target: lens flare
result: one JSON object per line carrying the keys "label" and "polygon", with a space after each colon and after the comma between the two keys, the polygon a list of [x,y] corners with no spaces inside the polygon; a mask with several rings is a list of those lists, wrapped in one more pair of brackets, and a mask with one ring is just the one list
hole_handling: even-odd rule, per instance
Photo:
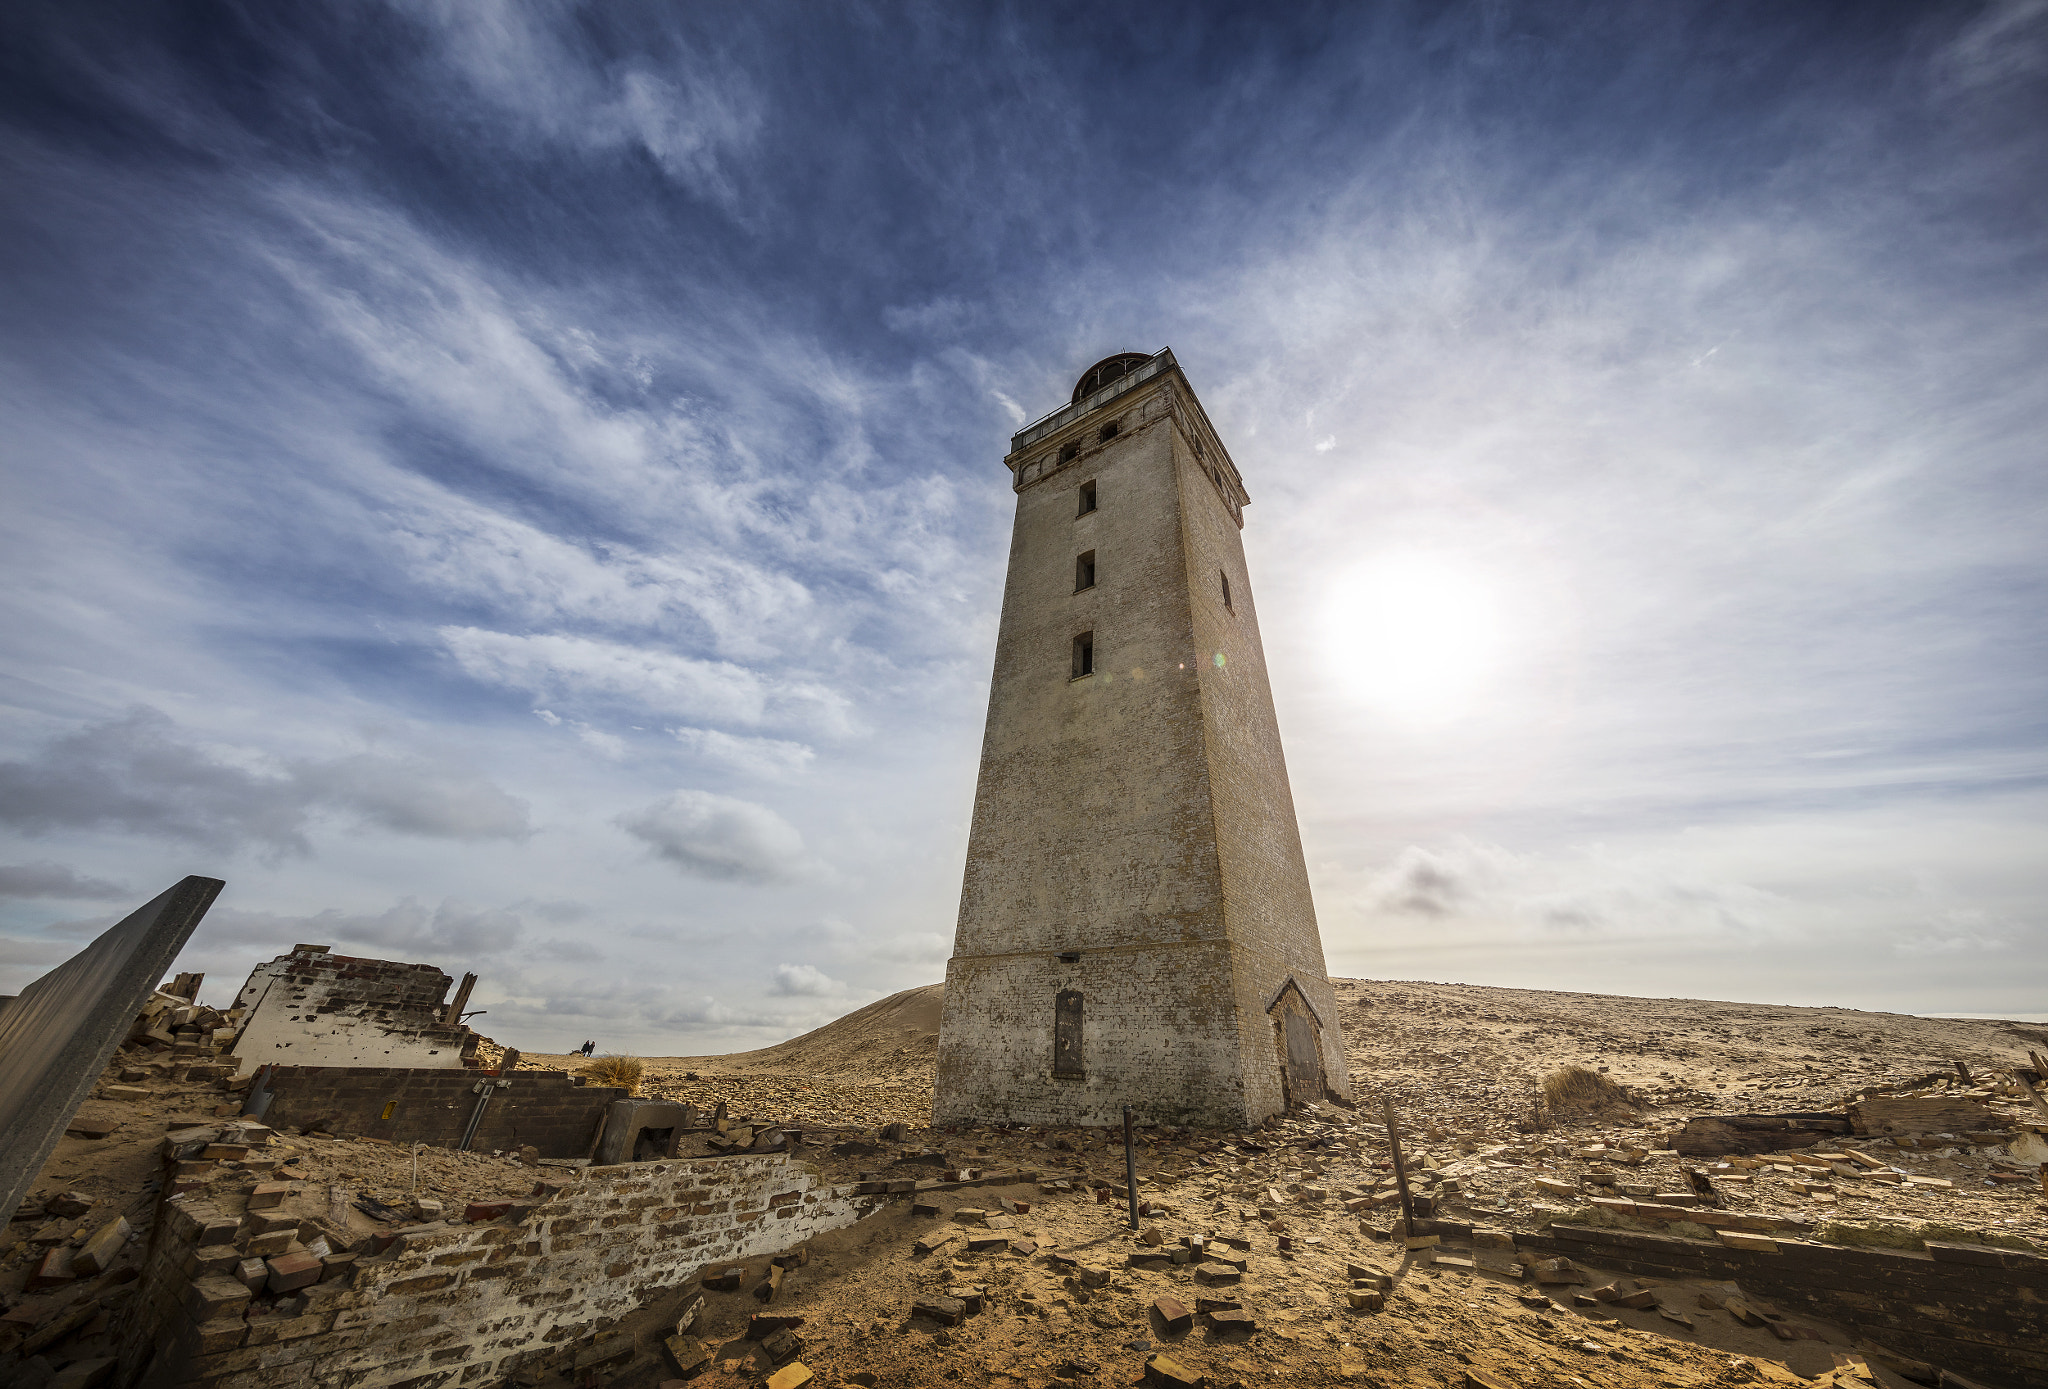
{"label": "lens flare", "polygon": [[1408,720],[1440,723],[1464,716],[1480,700],[1503,661],[1506,643],[1500,590],[1478,566],[1458,558],[1420,553],[1385,556],[1349,572],[1334,587],[1326,623],[1332,671],[1345,686],[1382,710]]}

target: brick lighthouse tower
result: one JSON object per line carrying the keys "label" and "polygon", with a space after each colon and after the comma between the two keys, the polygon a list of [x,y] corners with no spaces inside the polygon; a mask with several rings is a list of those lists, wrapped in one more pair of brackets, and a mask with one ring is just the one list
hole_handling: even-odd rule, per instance
{"label": "brick lighthouse tower", "polygon": [[1294,1102],[1349,1096],[1350,1084],[1302,852],[1241,541],[1245,487],[1171,352],[1113,355],[1083,374],[1068,405],[1017,433],[1006,461],[1018,499],[954,952],[948,966],[939,1048],[934,1122],[1111,1124],[1126,1104],[1149,1122],[1225,1127],[1252,1124]]}

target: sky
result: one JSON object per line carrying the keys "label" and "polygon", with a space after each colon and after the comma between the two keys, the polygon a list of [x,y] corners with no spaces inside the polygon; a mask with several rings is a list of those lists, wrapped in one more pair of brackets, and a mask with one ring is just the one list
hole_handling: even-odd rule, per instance
{"label": "sky", "polygon": [[1013,502],[1001,461],[1011,436],[1110,352],[1172,347],[1250,489],[1244,533],[1324,943],[1333,974],[1929,1012],[2038,1013],[2048,949],[2048,3],[1491,3],[1121,7],[1045,4],[45,3],[8,6],[0,33],[0,991],[15,991],[188,872],[228,882],[180,960],[224,1004],[252,965],[300,942],[479,973],[477,1027],[515,1046],[697,1054],[764,1045],[942,972],[952,939]]}

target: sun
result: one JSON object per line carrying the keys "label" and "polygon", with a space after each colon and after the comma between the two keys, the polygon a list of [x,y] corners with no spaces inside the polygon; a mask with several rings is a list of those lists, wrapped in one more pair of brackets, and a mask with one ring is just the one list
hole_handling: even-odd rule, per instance
{"label": "sun", "polygon": [[1452,556],[1411,551],[1380,556],[1345,573],[1333,587],[1326,620],[1330,672],[1346,690],[1388,714],[1412,722],[1448,722],[1472,711],[1503,662],[1506,644],[1500,585],[1473,562]]}

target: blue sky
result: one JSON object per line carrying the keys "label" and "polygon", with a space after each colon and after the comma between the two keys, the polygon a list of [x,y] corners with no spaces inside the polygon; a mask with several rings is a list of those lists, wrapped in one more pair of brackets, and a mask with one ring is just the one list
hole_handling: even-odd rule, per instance
{"label": "blue sky", "polygon": [[189,871],[230,884],[183,960],[227,987],[297,940],[479,971],[484,1028],[515,1044],[696,1052],[762,1044],[941,972],[951,939],[1012,503],[1000,461],[1014,427],[1062,402],[1081,369],[1110,352],[1173,346],[1251,489],[1245,534],[1330,966],[1341,974],[1939,1011],[2037,1010],[2048,892],[2048,580],[2042,442],[2048,435],[2048,5],[1628,4],[1230,7],[365,4],[37,4],[10,9],[0,94],[0,400],[5,410],[0,607],[0,988],[19,988],[127,908]]}

